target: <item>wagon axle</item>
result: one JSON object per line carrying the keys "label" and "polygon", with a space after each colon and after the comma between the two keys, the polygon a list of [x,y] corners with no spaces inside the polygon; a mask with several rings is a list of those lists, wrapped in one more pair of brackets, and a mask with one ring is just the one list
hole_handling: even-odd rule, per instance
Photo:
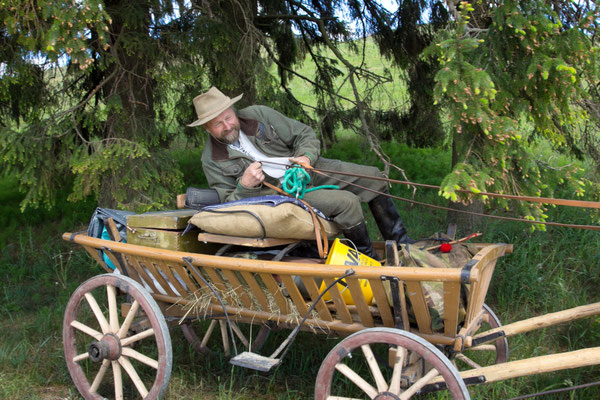
{"label": "wagon axle", "polygon": [[93,362],[101,362],[105,359],[113,361],[118,359],[121,355],[122,348],[121,343],[118,337],[111,333],[107,333],[99,342],[94,342],[90,345],[88,349],[88,353],[90,358]]}

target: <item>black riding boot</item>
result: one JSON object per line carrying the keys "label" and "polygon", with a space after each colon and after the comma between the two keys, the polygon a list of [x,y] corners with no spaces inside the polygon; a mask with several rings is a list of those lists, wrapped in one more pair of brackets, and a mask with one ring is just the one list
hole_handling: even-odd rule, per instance
{"label": "black riding boot", "polygon": [[363,222],[353,227],[343,230],[343,233],[346,238],[353,242],[357,250],[362,253],[378,261],[379,257],[373,247],[372,243],[369,236],[366,224]]}
{"label": "black riding boot", "polygon": [[380,195],[368,203],[369,207],[384,240],[393,240],[400,244],[411,244],[416,242],[408,236],[407,231],[393,201],[390,197],[384,195]]}

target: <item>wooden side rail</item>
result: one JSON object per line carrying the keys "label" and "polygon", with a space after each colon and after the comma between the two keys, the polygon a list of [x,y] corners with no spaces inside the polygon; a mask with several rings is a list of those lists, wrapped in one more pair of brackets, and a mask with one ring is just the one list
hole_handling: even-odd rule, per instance
{"label": "wooden side rail", "polygon": [[[206,265],[215,268],[276,274],[287,274],[312,277],[331,278],[342,276],[349,267],[342,265],[320,265],[269,261],[215,256],[211,255],[176,251],[116,242],[90,237],[83,234],[73,235],[65,232],[62,239],[82,245],[100,249],[105,246],[115,252],[127,255],[136,255],[156,260],[179,263],[184,256],[192,258],[194,265]],[[479,275],[478,271],[473,271],[465,278],[462,270],[451,268],[439,268],[433,269],[404,267],[398,268],[363,266],[351,267],[355,272],[354,279],[374,279],[378,280],[383,276],[392,276],[404,281],[443,281],[461,282],[465,279],[470,283],[478,281]]]}
{"label": "wooden side rail", "polygon": [[[351,267],[355,273],[344,281],[355,305],[348,307],[337,284],[330,289],[331,302],[327,303],[319,298],[322,281],[328,286],[348,270],[349,266],[255,260],[190,253],[145,247],[66,233],[62,238],[82,245],[94,259],[106,268],[106,264],[97,250],[102,249],[120,271],[146,286],[157,299],[177,299],[179,309],[185,305],[191,308],[187,312],[200,316],[209,309],[217,310],[221,306],[205,282],[210,282],[229,309],[235,310],[241,318],[258,317],[260,322],[274,319],[299,322],[314,302],[316,307],[309,318],[308,326],[328,326],[332,329],[353,332],[357,327],[396,326],[394,311],[387,295],[389,290],[383,280],[397,279],[399,286],[404,329],[408,329],[407,305],[412,307],[420,335],[432,337],[435,344],[456,339],[462,284],[470,284],[465,323],[458,337],[469,336],[479,328],[483,304],[497,258],[511,250],[511,246],[501,244],[484,247],[463,269],[439,268],[398,267],[397,251],[387,258],[386,266],[379,267],[363,266]],[[433,331],[429,302],[423,291],[424,283],[433,283],[443,286],[443,334]],[[368,304],[361,287],[367,280],[374,295],[374,304]],[[455,348],[464,344],[454,342]]]}

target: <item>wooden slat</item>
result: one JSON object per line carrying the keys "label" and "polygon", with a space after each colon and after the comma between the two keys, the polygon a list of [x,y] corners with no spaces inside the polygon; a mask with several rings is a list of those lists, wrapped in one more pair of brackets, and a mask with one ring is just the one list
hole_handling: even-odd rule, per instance
{"label": "wooden slat", "polygon": [[221,278],[221,277],[216,269],[208,266],[203,266],[203,270],[209,278],[208,280],[219,293],[219,296],[230,305],[237,304],[237,302],[233,299],[229,290],[225,283]]}
{"label": "wooden slat", "polygon": [[263,291],[263,290],[257,282],[252,273],[246,271],[242,271],[241,273],[244,279],[250,288],[252,294],[257,300],[260,306],[264,310],[262,311],[271,312],[268,300]]}
{"label": "wooden slat", "polygon": [[[302,277],[302,280],[313,302],[313,304],[319,295],[319,290],[313,277]],[[322,298],[316,303],[316,309],[320,317],[321,318],[327,321],[332,321],[333,319],[330,312]]]}
{"label": "wooden slat", "polygon": [[173,286],[180,296],[185,297],[191,291],[182,285],[172,272],[170,266],[165,262],[161,261],[157,261],[155,264],[165,275],[167,279]]}
{"label": "wooden slat", "polygon": [[201,290],[191,278],[186,268],[182,264],[178,263],[172,263],[174,264],[169,264],[172,269],[179,275],[184,282],[188,288],[188,292],[193,293]]}
{"label": "wooden slat", "polygon": [[360,319],[362,323],[365,327],[373,327],[374,323],[372,315],[366,302],[360,286],[360,283],[358,279],[349,276],[346,280],[347,285],[351,295],[359,314]]}
{"label": "wooden slat", "polygon": [[383,322],[384,326],[389,327],[395,327],[395,324],[391,308],[389,302],[385,293],[385,289],[381,280],[377,279],[370,279],[369,282],[371,289],[373,293],[375,302],[378,309]]}
{"label": "wooden slat", "polygon": [[95,248],[87,246],[83,246],[86,251],[109,273],[115,272],[110,268],[107,265],[99,253],[99,250]]}
{"label": "wooden slat", "polygon": [[[344,301],[340,292],[336,284],[328,291],[334,304],[336,312],[336,317],[345,323],[352,324],[352,318],[347,306]],[[336,280],[332,278],[324,278],[325,286],[326,288]]]}
{"label": "wooden slat", "polygon": [[111,251],[106,250],[104,253],[115,266],[118,271],[123,275],[127,276],[127,275],[123,270],[122,265],[119,259],[116,254],[115,254]]}
{"label": "wooden slat", "polygon": [[282,314],[289,314],[288,304],[285,298],[282,293],[282,290],[271,274],[259,274],[260,277],[265,285],[269,291],[273,295],[279,309]]}
{"label": "wooden slat", "polygon": [[413,308],[419,329],[419,332],[427,334],[432,334],[431,322],[431,318],[421,284],[421,282],[418,282],[406,281],[407,295]]}
{"label": "wooden slat", "polygon": [[130,277],[140,283],[144,282],[143,278],[140,276],[137,270],[132,263],[129,258],[129,255],[123,254],[122,253],[123,260],[126,265],[129,276]]}
{"label": "wooden slat", "polygon": [[127,256],[129,263],[133,268],[141,279],[150,287],[153,293],[160,293],[154,282],[151,277],[146,271],[138,258],[138,257]]}
{"label": "wooden slat", "polygon": [[477,262],[471,271],[476,271],[479,273],[480,277],[479,281],[471,284],[470,292],[468,298],[467,314],[465,318],[465,323],[470,324],[479,314],[482,308],[496,264],[498,257],[502,256],[505,251],[505,247],[499,246],[491,246],[480,251],[472,260]]}
{"label": "wooden slat", "polygon": [[164,277],[160,273],[160,268],[155,265],[154,261],[150,259],[142,258],[141,260],[148,270],[154,279],[158,282],[165,292],[169,295],[177,296],[177,295],[170,286]]}
{"label": "wooden slat", "polygon": [[190,275],[191,273],[192,278],[200,289],[202,294],[209,295],[212,297],[210,302],[218,303],[218,300],[214,296],[214,295],[210,289],[202,279],[204,277],[200,271],[195,265],[190,267],[186,264],[184,268],[189,269]]}
{"label": "wooden slat", "polygon": [[291,275],[281,275],[282,282],[284,283],[284,286],[297,309],[298,312],[302,317],[308,313],[308,307],[303,298]]}
{"label": "wooden slat", "polygon": [[409,331],[410,329],[410,323],[408,313],[408,305],[406,300],[405,283],[406,282],[400,281],[399,282],[399,293],[402,310],[403,329]]}
{"label": "wooden slat", "polygon": [[444,282],[443,287],[444,321],[444,333],[446,336],[453,337],[457,334],[458,329],[457,328],[459,311],[460,297],[460,292],[461,288],[459,283],[453,282]]}
{"label": "wooden slat", "polygon": [[222,272],[225,277],[233,288],[241,302],[246,308],[252,308],[252,301],[248,295],[245,289],[248,289],[240,281],[233,271],[228,270],[223,268]]}

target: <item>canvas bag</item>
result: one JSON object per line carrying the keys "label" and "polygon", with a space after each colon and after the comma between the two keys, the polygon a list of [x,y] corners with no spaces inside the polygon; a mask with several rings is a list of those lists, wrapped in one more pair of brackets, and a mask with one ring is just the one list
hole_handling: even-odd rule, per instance
{"label": "canvas bag", "polygon": [[[308,240],[315,240],[315,227],[311,216],[304,205],[295,199],[284,196],[273,195],[246,199],[205,207],[190,219],[190,223],[208,233],[251,238],[274,238]],[[324,228],[327,237],[335,237],[340,231],[339,226],[326,218],[321,212],[313,208]]]}

